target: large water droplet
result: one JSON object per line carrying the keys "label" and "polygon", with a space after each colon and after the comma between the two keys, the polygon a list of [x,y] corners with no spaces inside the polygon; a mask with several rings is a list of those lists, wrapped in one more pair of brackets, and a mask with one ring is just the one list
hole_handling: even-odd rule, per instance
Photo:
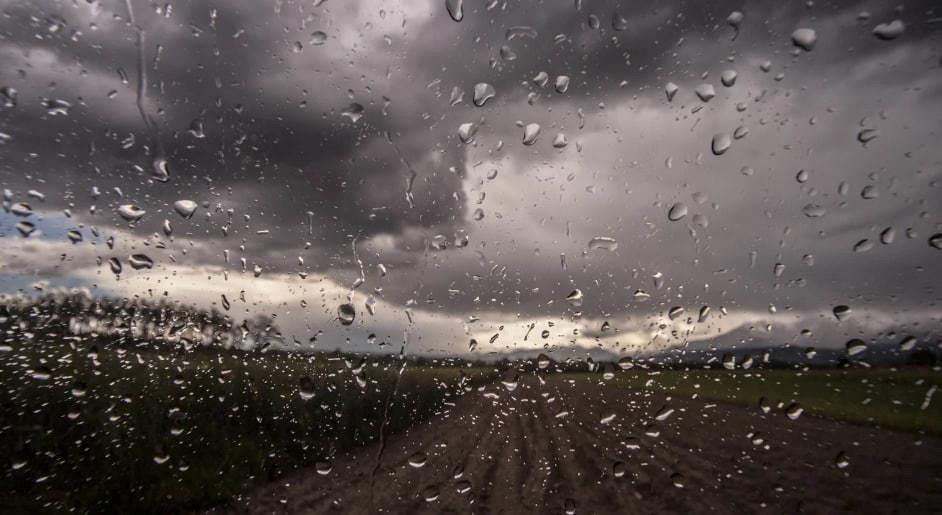
{"label": "large water droplet", "polygon": [[26,221],[21,221],[16,224],[16,228],[23,237],[29,237],[35,230],[35,226],[33,223]]}
{"label": "large water droplet", "polygon": [[708,102],[715,97],[715,91],[714,87],[710,84],[701,84],[695,89],[695,93],[700,100],[704,102]]}
{"label": "large water droplet", "polygon": [[616,240],[612,237],[600,236],[596,236],[591,239],[588,244],[588,248],[592,250],[601,249],[610,251],[614,251],[618,249],[618,244]]}
{"label": "large water droplet", "polygon": [[800,28],[793,31],[791,38],[794,45],[806,51],[811,51],[814,47],[816,43],[817,37],[815,30],[808,28]]}
{"label": "large water droplet", "polygon": [[126,204],[119,206],[118,211],[119,215],[125,220],[131,222],[137,221],[143,217],[146,213],[146,211],[139,207],[133,204]]}
{"label": "large water droplet", "polygon": [[354,102],[348,105],[341,113],[341,116],[348,118],[351,122],[355,123],[363,117],[364,108],[361,104]]}
{"label": "large water droplet", "polygon": [[416,468],[421,468],[425,466],[427,462],[427,457],[424,452],[418,451],[408,457],[408,463],[411,467]]}
{"label": "large water droplet", "polygon": [[152,259],[146,255],[142,254],[134,254],[128,257],[128,261],[129,265],[135,270],[146,269],[150,269],[155,265]]}
{"label": "large water droplet", "polygon": [[350,325],[354,322],[356,314],[354,305],[350,303],[343,303],[338,308],[338,318],[342,325]]}
{"label": "large water droplet", "polygon": [[737,71],[732,70],[724,70],[721,75],[721,83],[726,87],[732,87],[735,83],[738,77]]}
{"label": "large water droplet", "polygon": [[727,133],[719,133],[714,135],[711,144],[712,153],[717,156],[724,154],[730,147],[732,143],[732,137]]}
{"label": "large water droplet", "polygon": [[173,205],[175,211],[182,217],[187,219],[192,217],[198,207],[197,203],[191,200],[177,200]]}
{"label": "large water droplet", "polygon": [[671,221],[678,221],[682,219],[687,215],[688,211],[687,205],[681,202],[677,202],[671,206],[668,212],[668,219]]}
{"label": "large water droplet", "polygon": [[525,126],[524,131],[524,135],[522,140],[523,144],[528,146],[534,144],[539,136],[541,131],[540,125],[536,123],[530,123]]}
{"label": "large water droplet", "polygon": [[152,179],[161,182],[168,182],[170,175],[169,163],[165,158],[159,157],[152,162]]}
{"label": "large water droplet", "polygon": [[897,38],[905,32],[905,25],[901,20],[897,19],[889,23],[882,23],[875,26],[872,32],[878,39],[885,40],[892,40]]}
{"label": "large water droplet", "polygon": [[852,311],[850,307],[846,305],[837,305],[831,310],[838,321],[843,321],[850,317]]}
{"label": "large water droplet", "polygon": [[570,77],[565,75],[560,75],[556,77],[555,84],[555,90],[559,93],[567,93],[570,83]]}
{"label": "large water droplet", "polygon": [[314,46],[318,46],[322,45],[326,43],[328,37],[326,33],[322,31],[314,31],[311,35],[309,42],[310,45]]}
{"label": "large water droplet", "polygon": [[446,8],[450,17],[456,22],[461,22],[463,18],[463,0],[445,0]]}
{"label": "large water droplet", "polygon": [[458,131],[458,135],[461,142],[467,144],[473,141],[475,135],[477,131],[477,126],[472,123],[464,123],[459,126]]}
{"label": "large water droplet", "polygon": [[484,106],[487,101],[495,96],[496,92],[493,86],[487,83],[478,83],[474,86],[473,99],[474,106],[480,107]]}
{"label": "large water droplet", "polygon": [[669,102],[673,99],[679,89],[679,86],[672,82],[668,82],[665,86],[665,93],[667,98]]}

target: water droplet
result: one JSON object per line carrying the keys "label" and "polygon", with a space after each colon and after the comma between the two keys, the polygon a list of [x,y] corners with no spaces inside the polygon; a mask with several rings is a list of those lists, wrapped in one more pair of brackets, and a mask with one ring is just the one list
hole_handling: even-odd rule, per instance
{"label": "water droplet", "polygon": [[887,228],[883,230],[880,234],[880,240],[882,244],[887,245],[892,244],[895,239],[895,229],[891,227],[887,227]]}
{"label": "water droplet", "polygon": [[525,126],[524,131],[524,135],[522,140],[523,144],[528,146],[534,144],[539,136],[541,131],[540,125],[536,123],[530,123]]}
{"label": "water droplet", "polygon": [[660,421],[665,421],[674,413],[674,409],[667,406],[663,406],[658,412],[655,416],[655,420]]}
{"label": "water droplet", "polygon": [[327,461],[317,461],[315,464],[315,470],[318,475],[325,476],[330,474],[332,470],[332,463]]}
{"label": "water droplet", "polygon": [[77,244],[83,240],[83,236],[81,232],[77,230],[73,229],[67,232],[67,237],[73,244]]}
{"label": "water droplet", "polygon": [[740,11],[733,11],[726,19],[727,24],[731,26],[734,30],[732,40],[734,40],[738,37],[740,28],[742,23],[744,19],[744,14]]}
{"label": "water droplet", "polygon": [[709,102],[716,95],[714,87],[710,84],[701,84],[695,89],[695,93],[700,100],[704,102]]}
{"label": "water droplet", "polygon": [[706,321],[711,311],[710,307],[705,305],[700,308],[698,315],[698,323],[702,323]]}
{"label": "water droplet", "polygon": [[622,357],[618,362],[618,367],[622,370],[628,370],[634,367],[634,362],[632,358],[628,357]]}
{"label": "water droplet", "polygon": [[480,107],[484,106],[487,101],[495,96],[496,92],[493,86],[487,83],[478,83],[474,86],[473,99],[474,106]]}
{"label": "water droplet", "polygon": [[618,247],[618,243],[614,238],[610,237],[600,236],[596,236],[591,239],[588,244],[588,248],[591,250],[600,249],[611,251],[615,251]]}
{"label": "water droplet", "polygon": [[29,237],[35,230],[35,226],[33,223],[26,221],[21,221],[16,224],[16,228],[23,237]]}
{"label": "water droplet", "polygon": [[803,209],[803,213],[810,218],[818,218],[824,216],[826,213],[826,209],[818,204],[810,203],[805,205]]}
{"label": "water droplet", "polygon": [[126,204],[119,206],[118,211],[119,215],[125,220],[131,222],[137,221],[143,217],[146,213],[146,211],[139,207],[133,204]]}
{"label": "water droplet", "polygon": [[879,189],[874,185],[866,185],[861,191],[861,197],[864,199],[875,199],[879,197]]}
{"label": "water droplet", "polygon": [[892,40],[897,38],[905,32],[905,25],[901,20],[897,19],[889,23],[883,23],[876,25],[872,31],[873,35],[882,40]]}
{"label": "water droplet", "polygon": [[575,289],[566,297],[566,301],[573,307],[578,307],[582,305],[583,299],[583,292],[579,289]]}
{"label": "water droplet", "polygon": [[665,93],[669,102],[671,101],[679,90],[679,86],[672,82],[668,82],[665,87]]}
{"label": "water droplet", "polygon": [[549,75],[544,71],[540,71],[532,80],[536,85],[542,88],[548,84],[549,79]]}
{"label": "water droplet", "polygon": [[315,395],[316,390],[314,381],[309,377],[305,376],[300,379],[299,384],[299,395],[302,400],[305,401],[312,399]]}
{"label": "water droplet", "polygon": [[505,33],[505,39],[508,41],[518,38],[527,38],[534,39],[537,37],[538,33],[535,28],[528,26],[511,26]]}
{"label": "water droplet", "polygon": [[857,140],[862,143],[865,148],[869,142],[875,139],[879,136],[879,132],[874,129],[863,129],[858,132],[857,136]]}
{"label": "water droplet", "polygon": [[856,253],[863,253],[868,251],[873,248],[873,242],[868,239],[863,239],[854,244],[853,251]]}
{"label": "water droplet", "polygon": [[612,17],[611,23],[613,30],[618,31],[623,31],[627,30],[628,26],[628,20],[616,11],[617,12],[613,12]]}
{"label": "water droplet", "polygon": [[108,260],[109,266],[111,270],[115,275],[119,275],[122,270],[122,265],[119,259],[113,257]]}
{"label": "water droplet", "polygon": [[575,515],[576,511],[576,503],[572,498],[567,498],[564,502],[564,513],[567,515]]}
{"label": "water droplet", "polygon": [[71,107],[70,103],[64,100],[58,99],[45,99],[43,102],[43,106],[50,116],[67,116]]}
{"label": "water droplet", "polygon": [[177,200],[173,205],[175,211],[182,217],[187,219],[192,217],[198,207],[197,203],[191,200]]}
{"label": "water droplet", "polygon": [[803,408],[802,408],[796,403],[791,403],[786,410],[786,416],[791,420],[797,420],[801,416],[803,412]]}
{"label": "water droplet", "polygon": [[364,108],[361,104],[354,102],[348,105],[341,113],[341,116],[348,118],[351,122],[355,123],[363,117]]}
{"label": "water droplet", "polygon": [[458,135],[461,142],[465,144],[472,142],[477,131],[477,126],[472,123],[464,123],[459,126],[458,131]]}
{"label": "water droplet", "polygon": [[850,317],[852,311],[850,307],[846,305],[837,305],[831,310],[838,321],[843,321]]}
{"label": "water droplet", "polygon": [[155,265],[152,259],[146,255],[142,254],[134,254],[128,257],[128,261],[129,265],[135,270],[150,269]]}
{"label": "water droplet", "polygon": [[678,221],[682,219],[686,216],[688,212],[688,208],[685,204],[681,202],[677,202],[671,206],[668,212],[668,219],[671,221]]}
{"label": "water droplet", "polygon": [[800,28],[793,31],[791,38],[794,45],[809,53],[815,46],[817,37],[814,29],[806,28]]}
{"label": "water droplet", "polygon": [[18,202],[9,207],[11,213],[17,216],[24,217],[28,217],[33,214],[33,210],[31,206],[27,203],[23,202]]}
{"label": "water droplet", "polygon": [[314,31],[311,35],[309,42],[310,45],[314,46],[318,46],[322,45],[326,43],[328,37],[326,33],[322,31]]}
{"label": "water droplet", "polygon": [[463,0],[445,0],[446,8],[450,17],[456,22],[461,22],[463,18]]}
{"label": "water droplet", "polygon": [[902,351],[909,351],[913,349],[918,341],[916,337],[910,336],[906,336],[899,344],[899,349]]}
{"label": "water droplet", "polygon": [[711,149],[714,155],[719,156],[723,154],[731,147],[732,139],[728,133],[716,133],[713,137],[711,144]]}
{"label": "water droplet", "polygon": [[424,452],[418,451],[411,455],[408,459],[408,463],[411,467],[416,468],[421,468],[425,466],[427,462],[427,457]]}
{"label": "water droplet", "polygon": [[152,164],[152,179],[159,182],[169,182],[170,174],[169,164],[167,160],[161,157],[157,157]]}
{"label": "water droplet", "polygon": [[835,466],[839,469],[844,469],[849,466],[850,462],[845,453],[842,451],[836,455],[835,460]]}
{"label": "water droplet", "polygon": [[560,75],[556,77],[554,86],[556,91],[561,94],[567,92],[570,84],[570,77],[565,75]]}
{"label": "water droplet", "polygon": [[866,351],[867,347],[866,343],[862,340],[858,339],[852,339],[845,344],[847,355],[850,356],[854,356],[863,352]]}
{"label": "water droplet", "polygon": [[732,87],[735,83],[738,77],[737,71],[732,70],[724,70],[721,75],[721,83],[726,87]]}
{"label": "water droplet", "polygon": [[537,356],[537,365],[540,370],[546,370],[553,363],[550,357],[542,353]]}
{"label": "water droplet", "polygon": [[552,145],[555,148],[565,148],[568,144],[568,140],[565,134],[559,131],[554,138]]}
{"label": "water droplet", "polygon": [[485,218],[485,214],[482,208],[476,208],[473,213],[471,218],[475,221],[480,221],[484,219]]}
{"label": "water droplet", "polygon": [[937,233],[933,235],[928,239],[928,244],[932,247],[936,249],[942,250],[942,233]]}
{"label": "water droplet", "polygon": [[612,473],[613,477],[618,478],[625,476],[627,469],[626,463],[619,461],[615,461],[612,467]]}
{"label": "water droplet", "polygon": [[344,303],[339,306],[338,311],[338,318],[342,325],[350,325],[354,322],[356,314],[353,304],[349,303]]}

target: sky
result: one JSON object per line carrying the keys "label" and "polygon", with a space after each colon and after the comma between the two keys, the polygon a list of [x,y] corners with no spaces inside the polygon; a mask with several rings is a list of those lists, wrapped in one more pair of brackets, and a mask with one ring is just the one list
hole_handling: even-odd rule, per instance
{"label": "sky", "polygon": [[[942,233],[942,9],[934,2],[538,2],[464,1],[461,16],[451,17],[443,0],[258,2],[254,0],[168,2],[0,0],[0,88],[0,129],[0,185],[6,194],[0,220],[0,291],[13,294],[79,286],[104,297],[156,297],[221,310],[221,295],[233,300],[231,316],[272,315],[286,338],[304,348],[387,351],[442,355],[492,355],[523,350],[586,353],[597,349],[631,356],[670,348],[841,347],[852,337],[883,344],[911,334],[934,346],[942,333],[942,268],[937,234]],[[351,301],[357,313],[353,325],[340,324],[337,307]],[[133,270],[127,261],[133,253],[152,258],[153,269]],[[181,199],[198,205],[189,219],[173,207]],[[831,311],[839,304],[851,307],[851,316],[840,322]],[[133,222],[120,214],[128,204],[145,212]],[[24,238],[15,227],[23,220],[37,230]],[[121,259],[122,273],[112,274],[107,259]],[[71,243],[69,230],[81,231],[83,241]]]}

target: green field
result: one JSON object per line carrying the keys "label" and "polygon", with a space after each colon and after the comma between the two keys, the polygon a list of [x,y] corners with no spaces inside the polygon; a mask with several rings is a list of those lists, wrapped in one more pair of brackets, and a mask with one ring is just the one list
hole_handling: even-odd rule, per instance
{"label": "green field", "polygon": [[[96,349],[87,343],[61,341],[54,343],[25,342],[13,351],[0,353],[0,454],[8,458],[0,478],[0,513],[51,512],[103,513],[113,512],[162,513],[188,511],[232,502],[256,485],[269,482],[293,470],[320,462],[328,464],[335,453],[376,440],[382,423],[385,402],[393,388],[400,366],[397,360],[368,358],[359,374],[353,373],[362,363],[336,357],[215,351],[180,353],[139,349]],[[388,432],[394,432],[435,414],[465,391],[464,385],[493,378],[493,370],[407,366],[389,414]],[[312,397],[303,401],[300,389]]]}
{"label": "green field", "polygon": [[662,390],[674,395],[690,397],[694,395],[703,400],[728,402],[758,408],[760,398],[764,398],[773,409],[781,403],[786,406],[793,402],[804,408],[804,413],[826,418],[908,431],[918,431],[942,436],[942,391],[937,392],[926,408],[922,407],[928,392],[933,385],[942,390],[942,371],[926,367],[902,367],[871,369],[812,369],[804,371],[778,369],[743,371],[709,370],[669,370],[647,371],[635,369],[617,374],[609,382],[632,388]]}

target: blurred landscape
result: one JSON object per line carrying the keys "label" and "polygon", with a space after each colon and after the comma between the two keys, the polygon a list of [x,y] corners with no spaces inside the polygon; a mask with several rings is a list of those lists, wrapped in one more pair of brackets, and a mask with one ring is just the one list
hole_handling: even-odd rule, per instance
{"label": "blurred landscape", "polygon": [[474,403],[500,403],[522,383],[563,384],[603,385],[605,393],[643,394],[744,407],[758,416],[779,413],[784,423],[802,416],[909,433],[916,439],[942,436],[942,403],[932,399],[942,380],[931,351],[901,366],[865,366],[846,360],[830,367],[775,363],[761,357],[726,355],[697,366],[681,366],[664,355],[596,362],[593,358],[555,360],[549,355],[487,362],[457,358],[410,357],[406,353],[362,355],[284,350],[276,328],[268,321],[236,323],[226,315],[161,304],[96,299],[78,293],[4,300],[1,319],[0,384],[2,391],[0,448],[9,461],[3,475],[0,509],[4,513],[88,511],[161,513],[244,506],[253,490],[302,470],[318,475],[331,475],[336,457],[421,424],[446,419],[465,396]]}

